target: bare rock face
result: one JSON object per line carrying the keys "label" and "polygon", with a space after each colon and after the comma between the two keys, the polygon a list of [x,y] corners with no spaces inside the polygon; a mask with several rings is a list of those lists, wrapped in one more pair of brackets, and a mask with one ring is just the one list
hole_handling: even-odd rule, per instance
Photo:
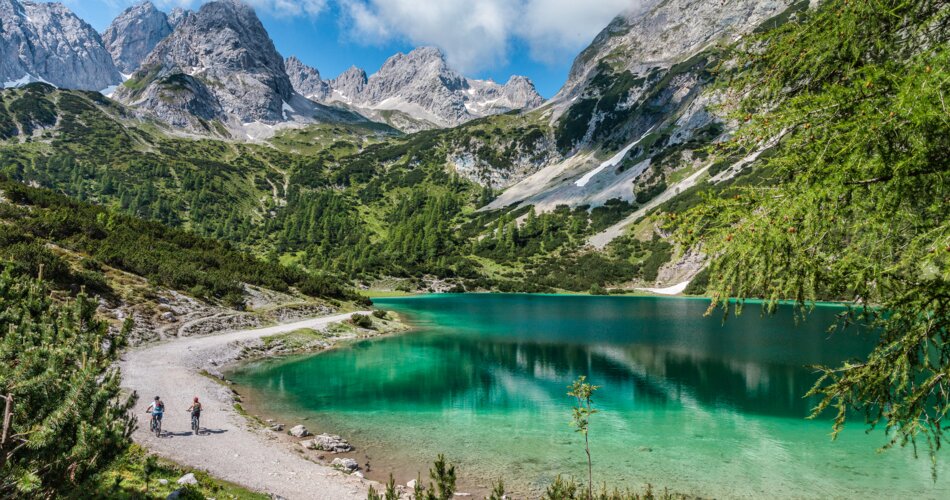
{"label": "bare rock face", "polygon": [[115,19],[102,35],[103,41],[111,54],[117,67],[122,73],[130,74],[137,70],[141,63],[156,46],[171,33],[173,29],[166,14],[160,11],[148,0],[128,8]]}
{"label": "bare rock face", "polygon": [[399,53],[388,59],[377,73],[368,78],[362,69],[352,67],[335,79],[318,84],[311,79],[319,73],[314,69],[288,59],[288,68],[296,90],[310,98],[325,103],[343,103],[353,107],[371,118],[387,122],[406,131],[414,131],[419,129],[456,126],[476,118],[518,109],[529,109],[539,106],[543,101],[532,83],[526,77],[514,76],[504,86],[492,81],[470,79],[449,68],[441,51],[433,47],[420,47],[406,54]]}
{"label": "bare rock face", "polygon": [[361,95],[367,84],[367,75],[365,71],[359,68],[352,66],[347,70],[336,78],[328,81],[332,96],[328,99],[341,101],[348,104],[352,104]]}
{"label": "bare rock face", "polygon": [[5,87],[19,86],[34,81],[45,81],[58,87],[98,91],[121,82],[121,77],[97,32],[60,3],[30,2],[20,2],[16,0],[0,0],[0,82]]}
{"label": "bare rock face", "polygon": [[253,122],[274,123],[288,120],[294,113],[311,111],[312,104],[295,94],[281,57],[253,9],[245,3],[235,0],[223,0],[205,4],[195,13],[182,17],[174,31],[156,46],[129,81],[116,92],[114,98],[151,112],[164,121],[198,131],[207,126],[202,120],[218,120],[234,124]]}
{"label": "bare rock face", "polygon": [[167,16],[167,20],[172,29],[176,28],[184,18],[190,16],[193,12],[189,10],[182,9],[181,7],[176,7],[169,12]]}
{"label": "bare rock face", "polygon": [[317,101],[323,101],[327,100],[331,92],[330,85],[321,78],[319,71],[303,63],[297,58],[293,56],[285,60],[286,71],[295,90],[301,94]]}
{"label": "bare rock face", "polygon": [[615,18],[574,61],[565,85],[554,99],[561,100],[573,98],[598,73],[603,64],[608,66],[615,72],[626,70],[636,74],[644,73],[652,68],[669,67],[682,60],[684,55],[696,53],[718,41],[735,39],[752,30],[766,20],[784,11],[794,2],[787,0],[649,0],[636,10],[624,13]]}

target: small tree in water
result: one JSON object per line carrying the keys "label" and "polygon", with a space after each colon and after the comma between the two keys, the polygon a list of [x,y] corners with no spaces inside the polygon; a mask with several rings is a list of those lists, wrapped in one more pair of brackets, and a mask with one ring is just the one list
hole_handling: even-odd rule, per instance
{"label": "small tree in water", "polygon": [[590,417],[598,411],[592,408],[592,395],[599,387],[590,384],[586,382],[586,376],[580,376],[569,387],[568,395],[574,398],[576,403],[573,408],[572,419],[572,425],[576,431],[583,434],[585,442],[585,451],[587,456],[588,468],[588,499],[593,499],[592,486],[592,464],[589,443],[589,425]]}

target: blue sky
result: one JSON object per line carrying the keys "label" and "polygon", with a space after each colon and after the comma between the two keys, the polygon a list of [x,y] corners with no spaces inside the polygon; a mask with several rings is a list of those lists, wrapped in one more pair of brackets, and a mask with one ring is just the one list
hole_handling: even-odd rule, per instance
{"label": "blue sky", "polygon": [[[641,0],[245,0],[253,4],[282,56],[294,55],[319,70],[324,78],[332,78],[355,64],[371,74],[391,55],[424,45],[433,45],[442,49],[452,66],[469,76],[505,82],[511,75],[519,74],[532,78],[542,96],[552,97],[564,82],[573,59],[611,19]],[[60,0],[100,32],[123,10],[139,0]],[[160,9],[167,11],[176,6],[198,9],[204,0],[152,0]]]}

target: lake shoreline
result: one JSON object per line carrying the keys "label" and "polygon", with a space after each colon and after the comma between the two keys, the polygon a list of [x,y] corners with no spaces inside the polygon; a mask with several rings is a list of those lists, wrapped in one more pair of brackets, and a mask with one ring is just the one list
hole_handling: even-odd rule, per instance
{"label": "lake shoreline", "polygon": [[[803,322],[789,306],[780,308],[774,319],[748,312],[723,324],[720,317],[704,317],[705,303],[661,297],[531,296],[523,294],[445,294],[378,300],[377,307],[402,313],[415,333],[361,342],[313,356],[263,362],[233,376],[252,411],[271,418],[274,414],[317,422],[316,430],[342,435],[358,448],[353,458],[371,461],[370,479],[386,480],[391,469],[398,485],[427,472],[438,452],[458,467],[461,492],[482,493],[492,480],[503,479],[518,497],[537,498],[558,472],[581,477],[584,448],[567,426],[571,403],[565,396],[567,383],[581,373],[603,388],[594,401],[599,410],[594,430],[595,482],[637,491],[649,483],[681,493],[730,498],[805,497],[824,488],[838,496],[885,491],[878,480],[867,482],[868,473],[880,467],[903,471],[903,479],[887,478],[889,488],[927,498],[944,489],[908,479],[929,473],[928,466],[897,450],[883,455],[874,454],[881,442],[850,426],[836,443],[829,440],[830,422],[806,419],[813,402],[801,398],[815,381],[811,365],[836,363],[863,353],[874,341],[866,335],[829,335],[826,326],[836,319],[836,308],[819,308]],[[854,464],[838,470],[831,462]],[[697,460],[708,465],[696,470]]]}
{"label": "lake shoreline", "polygon": [[[346,313],[249,330],[241,330],[205,336],[182,338],[132,349],[124,353],[120,364],[123,388],[143,395],[135,411],[140,412],[154,395],[161,395],[167,409],[161,438],[149,432],[146,425],[140,425],[133,434],[134,440],[156,454],[185,466],[208,471],[213,476],[254,490],[289,498],[314,498],[363,500],[370,485],[379,489],[380,485],[358,477],[344,474],[326,465],[302,456],[278,441],[276,432],[258,427],[237,402],[229,385],[211,374],[240,360],[244,347],[268,337],[305,329],[317,330],[348,321],[352,313]],[[186,409],[193,395],[200,395],[203,405],[202,432],[197,435],[181,430],[189,427]]]}

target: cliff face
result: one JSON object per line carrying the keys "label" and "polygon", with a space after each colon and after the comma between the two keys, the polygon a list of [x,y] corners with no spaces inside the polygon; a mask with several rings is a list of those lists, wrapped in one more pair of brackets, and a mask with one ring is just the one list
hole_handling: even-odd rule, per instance
{"label": "cliff face", "polygon": [[20,2],[16,0],[0,0],[0,80],[4,87],[13,87],[35,81],[44,81],[63,88],[90,90],[101,90],[121,82],[121,77],[97,32],[60,3]]}
{"label": "cliff face", "polygon": [[173,29],[166,14],[160,11],[150,2],[146,1],[130,7],[124,11],[115,19],[102,35],[103,42],[111,54],[118,69],[125,74],[130,74],[137,70],[142,62],[155,47],[171,33]]}
{"label": "cliff face", "polygon": [[197,117],[223,120],[275,122],[283,120],[285,104],[293,98],[293,89],[284,67],[283,61],[253,9],[241,1],[227,0],[205,4],[199,11],[182,19],[173,32],[156,46],[133,75],[130,81],[116,92],[116,98],[151,112],[166,122],[182,125],[182,116],[176,116],[179,110],[194,111]]}

